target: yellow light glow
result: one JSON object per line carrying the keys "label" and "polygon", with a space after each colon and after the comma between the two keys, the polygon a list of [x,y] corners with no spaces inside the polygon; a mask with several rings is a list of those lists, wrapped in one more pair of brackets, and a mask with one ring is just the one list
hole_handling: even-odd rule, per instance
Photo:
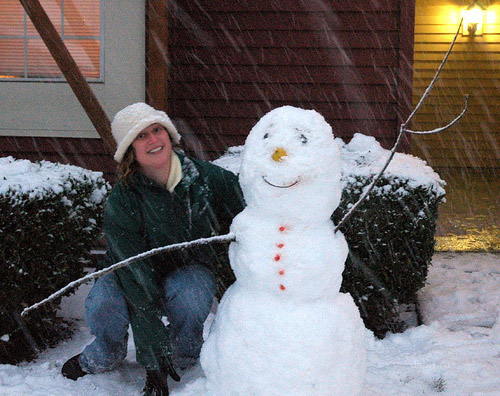
{"label": "yellow light glow", "polygon": [[483,30],[485,10],[475,3],[473,5],[462,11],[463,24],[462,27],[462,36],[480,36],[483,34]]}
{"label": "yellow light glow", "polygon": [[493,7],[492,8],[487,10],[485,13],[484,25],[495,25],[499,23],[498,21],[497,12],[500,11],[500,6],[496,7],[496,9],[499,11],[495,12],[495,8]]}

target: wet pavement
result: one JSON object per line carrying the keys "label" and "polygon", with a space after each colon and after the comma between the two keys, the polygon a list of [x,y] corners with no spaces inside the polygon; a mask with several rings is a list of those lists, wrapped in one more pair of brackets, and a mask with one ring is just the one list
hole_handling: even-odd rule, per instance
{"label": "wet pavement", "polygon": [[436,235],[436,251],[455,251],[459,252],[476,251],[500,251],[500,169],[476,170],[468,168],[454,169],[440,169],[436,170],[446,182],[446,202],[440,206]]}

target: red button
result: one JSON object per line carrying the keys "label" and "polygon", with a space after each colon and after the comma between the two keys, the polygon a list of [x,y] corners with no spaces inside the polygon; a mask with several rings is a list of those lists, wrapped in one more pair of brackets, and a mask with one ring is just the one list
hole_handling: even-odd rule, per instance
{"label": "red button", "polygon": [[285,244],[281,243],[277,245],[278,248],[282,248],[285,246],[283,245]]}
{"label": "red button", "polygon": [[280,270],[279,273],[279,275],[284,275],[284,270]]}
{"label": "red button", "polygon": [[281,257],[278,253],[274,258],[275,261],[279,261]]}
{"label": "red button", "polygon": [[280,228],[279,226],[279,231],[283,232],[285,229],[284,225],[283,227],[282,225]]}
{"label": "red button", "polygon": [[283,291],[286,289],[284,285],[280,285],[280,289]]}

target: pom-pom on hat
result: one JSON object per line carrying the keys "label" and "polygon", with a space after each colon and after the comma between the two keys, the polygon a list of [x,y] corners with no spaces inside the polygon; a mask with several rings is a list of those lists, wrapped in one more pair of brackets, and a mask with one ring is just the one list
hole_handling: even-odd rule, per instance
{"label": "pom-pom on hat", "polygon": [[117,149],[114,156],[114,160],[119,163],[122,159],[127,149],[141,131],[153,124],[157,123],[165,127],[173,143],[177,145],[180,141],[181,137],[173,123],[165,112],[157,110],[150,106],[144,103],[136,103],[126,107],[118,112],[115,116],[111,125],[112,134],[117,144]]}

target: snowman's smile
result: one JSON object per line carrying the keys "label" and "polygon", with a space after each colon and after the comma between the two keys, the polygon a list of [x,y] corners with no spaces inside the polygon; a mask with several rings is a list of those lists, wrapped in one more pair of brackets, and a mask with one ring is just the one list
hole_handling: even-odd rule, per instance
{"label": "snowman's smile", "polygon": [[278,188],[289,188],[294,186],[299,183],[299,179],[290,184],[284,185],[280,185],[272,183],[267,180],[265,176],[262,176],[263,180],[269,185]]}

